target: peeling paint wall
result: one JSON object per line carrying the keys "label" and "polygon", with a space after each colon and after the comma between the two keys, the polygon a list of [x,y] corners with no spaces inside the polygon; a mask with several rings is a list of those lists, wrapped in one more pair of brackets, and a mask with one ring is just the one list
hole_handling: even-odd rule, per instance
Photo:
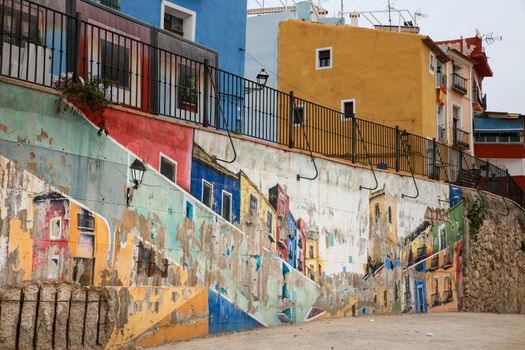
{"label": "peeling paint wall", "polygon": [[[101,346],[110,349],[133,343],[146,346],[224,332],[310,321],[321,318],[409,312],[434,312],[459,310],[466,302],[463,290],[463,240],[466,220],[460,190],[438,182],[416,179],[420,194],[415,200],[404,196],[416,193],[412,177],[376,170],[378,185],[372,191],[361,187],[374,187],[374,179],[369,169],[320,158],[315,159],[320,174],[316,180],[297,180],[297,173],[307,177],[314,169],[309,155],[234,137],[238,157],[232,164],[219,164],[216,158],[232,159],[232,149],[225,135],[194,129],[192,164],[230,175],[209,177],[209,172],[192,171],[190,188],[197,198],[163,176],[153,167],[148,167],[141,184],[134,191],[130,206],[126,206],[127,190],[132,184],[128,166],[138,157],[111,137],[97,135],[98,129],[79,113],[57,113],[55,103],[57,96],[5,83],[0,83],[0,237],[0,286],[8,288],[24,283],[60,282],[73,288],[98,288],[107,300],[111,326]],[[204,178],[217,188],[231,188],[233,180],[238,187],[232,205],[232,224],[222,217],[222,207],[213,201],[210,209],[202,203],[194,185],[201,185]],[[79,340],[80,329],[61,336]],[[187,155],[186,140],[178,144]]]}

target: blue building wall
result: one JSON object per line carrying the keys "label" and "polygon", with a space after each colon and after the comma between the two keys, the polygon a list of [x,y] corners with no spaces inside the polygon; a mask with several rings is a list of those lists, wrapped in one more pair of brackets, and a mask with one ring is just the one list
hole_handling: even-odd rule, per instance
{"label": "blue building wall", "polygon": [[217,292],[209,288],[208,293],[208,307],[209,311],[208,320],[208,330],[209,334],[213,334],[229,332],[234,332],[246,330],[263,327],[263,325],[239,308],[224,298]]}
{"label": "blue building wall", "polygon": [[[219,68],[240,75],[244,74],[244,52],[239,49],[245,49],[246,35],[247,0],[170,0],[169,2],[196,12],[195,42],[216,50],[219,54]],[[161,16],[161,0],[147,0],[147,7],[144,0],[121,0],[121,11],[129,15],[156,26],[160,27],[163,20]]]}
{"label": "blue building wall", "polygon": [[293,217],[290,213],[288,216],[288,255],[286,258],[286,260],[290,266],[296,268],[297,234],[297,226]]}
{"label": "blue building wall", "polygon": [[194,158],[192,162],[191,174],[192,174],[190,189],[192,194],[198,199],[201,200],[202,188],[202,181],[203,179],[213,184],[213,199],[212,210],[220,215],[221,215],[222,202],[222,191],[224,190],[232,194],[232,222],[238,223],[240,218],[240,180],[238,179],[220,172]]}

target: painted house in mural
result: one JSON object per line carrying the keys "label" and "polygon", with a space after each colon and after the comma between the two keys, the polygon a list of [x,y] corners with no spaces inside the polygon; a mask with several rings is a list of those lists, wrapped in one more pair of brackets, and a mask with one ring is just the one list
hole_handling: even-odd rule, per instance
{"label": "painted house in mural", "polygon": [[474,121],[475,143],[474,150],[477,157],[488,160],[492,163],[508,171],[509,174],[522,189],[525,189],[525,150],[524,131],[525,115],[515,113],[495,112],[486,112],[481,114],[476,114]]}
{"label": "painted house in mural", "polygon": [[287,258],[284,259],[293,267],[296,268],[297,260],[296,261],[297,253],[297,248],[298,234],[297,223],[290,211],[288,215],[287,226],[288,237]]}
{"label": "painted house in mural", "polygon": [[240,211],[241,205],[240,182],[239,175],[232,172],[220,164],[209,155],[198,145],[194,143],[191,173],[191,193],[205,205],[224,218],[228,221],[234,223],[239,223],[241,218]]}
{"label": "painted house in mural", "polygon": [[284,189],[280,185],[276,185],[269,189],[269,201],[272,206],[275,210],[277,214],[276,240],[277,246],[278,255],[287,262],[288,256],[288,236],[289,198]]}
{"label": "painted house in mural", "polygon": [[246,36],[246,20],[247,2],[243,0],[171,0],[155,1],[145,6],[142,0],[112,0],[111,3],[118,3],[117,8],[122,12],[163,30],[165,32],[181,37],[187,41],[193,42],[215,50],[220,55],[219,68],[239,75],[243,75],[244,69],[244,51]]}
{"label": "painted house in mural", "polygon": [[318,248],[319,240],[319,236],[317,232],[311,231],[306,232],[306,243],[305,266],[305,275],[315,282],[319,283],[321,277],[321,273],[323,270],[319,253],[319,246]]}
{"label": "painted house in mural", "polygon": [[440,209],[432,210],[428,209],[425,215],[427,219],[412,233],[404,239],[404,245],[402,249],[402,261],[406,269],[404,274],[405,298],[405,311],[426,312],[457,311],[462,302],[461,269],[462,242],[464,226],[464,204],[460,202],[448,210]]}
{"label": "painted house in mural", "polygon": [[307,225],[305,221],[300,217],[297,221],[297,240],[296,257],[296,261],[295,265],[297,270],[305,274],[306,276],[306,251],[307,245],[306,241]]}
{"label": "painted house in mural", "polygon": [[392,261],[396,260],[399,256],[399,250],[397,232],[397,216],[395,199],[385,191],[385,188],[371,193],[369,198],[370,208],[370,217],[369,248],[367,273],[372,273],[382,264],[384,259],[388,257]]}
{"label": "painted house in mural", "polygon": [[[242,170],[239,174],[240,180],[240,197],[241,202],[240,209],[240,223],[244,225],[244,232],[258,232],[256,239],[258,246],[263,247],[272,251],[276,248],[276,230],[278,223],[278,219],[276,211],[267,198]],[[266,235],[259,234],[264,231]]]}

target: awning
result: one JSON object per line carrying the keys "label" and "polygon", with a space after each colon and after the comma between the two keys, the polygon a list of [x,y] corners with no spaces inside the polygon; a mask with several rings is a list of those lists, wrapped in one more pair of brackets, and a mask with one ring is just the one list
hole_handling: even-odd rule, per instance
{"label": "awning", "polygon": [[523,132],[523,123],[522,119],[504,119],[486,118],[474,117],[474,131],[477,132]]}

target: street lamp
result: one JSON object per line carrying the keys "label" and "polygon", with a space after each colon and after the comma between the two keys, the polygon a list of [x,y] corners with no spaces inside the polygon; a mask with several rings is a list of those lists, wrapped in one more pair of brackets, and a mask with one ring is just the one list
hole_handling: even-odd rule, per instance
{"label": "street lamp", "polygon": [[245,87],[244,90],[246,94],[249,94],[255,91],[260,91],[266,86],[269,75],[265,70],[266,69],[261,69],[261,71],[257,74],[256,79],[256,86],[254,87]]}
{"label": "street lamp", "polygon": [[134,186],[130,187],[127,188],[127,206],[129,207],[131,203],[133,196],[134,191],[137,189],[142,182],[143,177],[146,170],[147,170],[145,166],[140,160],[136,159],[133,162],[130,167],[131,173],[131,181],[133,182]]}

